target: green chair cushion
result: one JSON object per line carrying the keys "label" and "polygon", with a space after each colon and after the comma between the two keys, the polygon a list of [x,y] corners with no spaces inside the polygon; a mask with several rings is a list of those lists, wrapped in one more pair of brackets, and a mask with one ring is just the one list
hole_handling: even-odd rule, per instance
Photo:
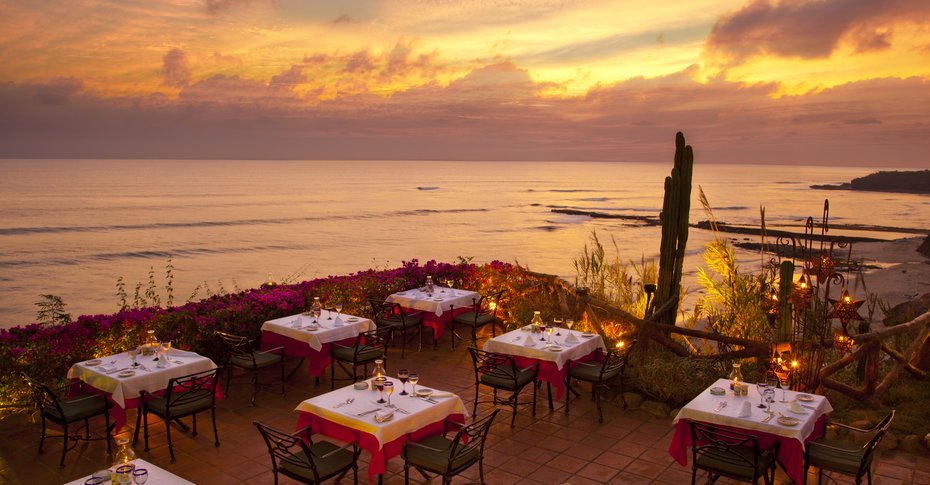
{"label": "green chair cushion", "polygon": [[[59,403],[65,416],[57,416],[57,410],[53,410],[48,408],[52,417],[56,418],[60,421],[74,422],[80,420],[105,413],[106,409],[106,403],[100,398],[95,396],[94,398],[84,399],[73,401],[61,400]],[[78,399],[86,396],[80,396]]]}
{"label": "green chair cushion", "polygon": [[516,387],[514,387],[514,380],[508,376],[512,373],[510,365],[499,366],[500,373],[509,377],[500,377],[496,375],[481,374],[480,378],[481,383],[495,388],[516,391],[534,380],[535,374],[535,369],[519,370],[516,371]]}
{"label": "green chair cushion", "polygon": [[[205,393],[202,397],[189,401],[187,401],[182,404],[176,404],[171,406],[171,415],[179,417],[210,409],[213,405],[213,400],[211,395]],[[161,417],[167,416],[167,399],[163,397],[159,397],[146,402],[145,405],[148,411]],[[173,395],[172,399],[176,402],[184,393]]]}
{"label": "green chair cushion", "polygon": [[[333,358],[345,362],[355,362],[355,345],[348,347],[339,347],[333,346],[331,353]],[[365,362],[383,358],[383,353],[381,347],[371,347],[363,345],[359,353],[357,362]]]}
{"label": "green chair cushion", "polygon": [[396,328],[405,328],[405,329],[418,326],[422,324],[422,313],[418,313],[412,316],[410,315],[405,316],[402,320],[399,315],[387,317],[378,318],[376,322],[378,327],[388,326]]}
{"label": "green chair cushion", "polygon": [[461,453],[453,460],[451,470],[447,469],[452,448],[452,440],[442,436],[436,435],[417,442],[442,451],[435,451],[416,446],[407,446],[407,459],[410,464],[430,470],[441,474],[445,474],[455,470],[459,470],[475,462],[480,458],[478,448],[473,448]]}
{"label": "green chair cushion", "polygon": [[[353,454],[346,450],[341,450],[326,458],[320,458],[324,455],[340,448],[334,444],[329,442],[321,441],[310,446],[311,454],[315,456],[313,458],[319,477],[326,477],[339,472],[347,467],[351,466],[353,462]],[[303,451],[291,455],[292,458],[306,464],[306,467],[302,466],[298,466],[285,460],[279,461],[279,466],[292,474],[309,479],[312,483],[314,476],[307,457],[305,453]]]}
{"label": "green chair cushion", "polygon": [[[599,363],[583,363],[572,367],[569,371],[569,377],[589,382],[597,382],[601,377],[601,371],[602,365]],[[615,369],[604,374],[604,380],[607,381],[619,375],[620,371],[619,369]]]}
{"label": "green chair cushion", "polygon": [[455,323],[466,325],[473,325],[482,326],[491,323],[494,319],[493,314],[483,313],[479,313],[476,320],[474,311],[462,313],[453,317]]}
{"label": "green chair cushion", "polygon": [[[853,475],[857,474],[866,450],[861,446],[849,443],[825,438],[819,438],[808,444],[809,461],[812,466],[820,467],[831,470]],[[819,443],[849,451],[844,452],[816,445]]]}
{"label": "green chair cushion", "polygon": [[254,365],[251,357],[246,355],[240,355],[231,357],[229,363],[230,364],[241,368],[250,369],[262,368],[281,363],[283,357],[282,354],[258,352],[253,352],[254,358]]}
{"label": "green chair cushion", "polygon": [[[736,446],[729,449],[732,452],[737,453],[745,458],[749,462],[743,462],[728,452],[710,448],[697,455],[697,465],[702,468],[714,470],[731,475],[748,478],[752,478],[754,474],[754,470],[751,464],[753,461],[753,448],[741,447]],[[772,459],[770,455],[760,457],[758,473],[764,475],[764,470],[768,469],[772,463]]]}

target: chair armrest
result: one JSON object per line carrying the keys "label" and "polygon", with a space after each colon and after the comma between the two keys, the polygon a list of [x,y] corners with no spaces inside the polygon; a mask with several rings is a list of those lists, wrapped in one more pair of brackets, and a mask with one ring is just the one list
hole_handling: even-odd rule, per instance
{"label": "chair armrest", "polygon": [[278,351],[282,351],[283,353],[284,346],[279,346],[277,347],[261,351],[258,352],[264,354],[273,353],[277,353]]}
{"label": "chair armrest", "polygon": [[844,424],[836,422],[831,422],[826,424],[826,426],[838,427],[862,433],[867,433],[875,430],[869,429],[863,429]]}
{"label": "chair armrest", "polygon": [[84,395],[80,397],[71,399],[62,399],[62,402],[73,403],[84,401],[90,399],[95,399],[105,397],[103,395],[93,394],[87,394],[89,395]]}
{"label": "chair armrest", "polygon": [[325,459],[329,457],[334,454],[344,450],[347,451],[351,451],[354,455],[356,446],[355,443],[346,443],[345,445],[320,456],[321,459]]}
{"label": "chair armrest", "polygon": [[850,455],[856,455],[861,447],[853,450],[838,447],[830,445],[825,443],[815,441],[811,441],[806,444],[808,450],[812,447],[820,447],[832,450],[839,453]]}
{"label": "chair armrest", "polygon": [[291,434],[292,437],[301,437],[303,434],[306,438],[312,445],[312,440],[311,435],[312,431],[310,425],[300,429]]}
{"label": "chair armrest", "polygon": [[443,422],[443,437],[448,431],[448,427],[449,425],[457,427],[460,429],[465,427],[466,425],[465,424],[454,421],[448,419],[444,419]]}
{"label": "chair armrest", "polygon": [[440,449],[426,445],[413,441],[409,441],[404,444],[404,446],[414,446],[428,450],[436,452],[440,452],[445,451],[444,449]]}
{"label": "chair armrest", "polygon": [[524,372],[532,369],[535,367],[538,373],[539,363],[540,362],[536,362],[525,368],[519,369],[520,372]]}

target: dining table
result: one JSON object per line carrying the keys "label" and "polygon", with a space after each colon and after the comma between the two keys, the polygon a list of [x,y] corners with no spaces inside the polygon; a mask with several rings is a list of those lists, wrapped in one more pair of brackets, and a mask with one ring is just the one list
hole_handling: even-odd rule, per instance
{"label": "dining table", "polygon": [[564,391],[564,384],[568,370],[567,362],[578,363],[586,362],[596,359],[599,351],[606,349],[603,338],[597,333],[566,329],[561,329],[549,336],[542,332],[536,332],[528,325],[487,340],[483,346],[485,351],[512,356],[520,369],[539,363],[538,379],[547,383],[549,404],[550,409],[553,408],[553,388],[555,388],[555,399],[559,401]]}
{"label": "dining table", "polygon": [[684,406],[674,419],[675,432],[668,449],[671,456],[682,466],[688,466],[688,448],[693,444],[688,421],[703,422],[757,436],[761,447],[767,448],[777,441],[781,444],[777,460],[787,475],[796,483],[803,483],[803,462],[805,443],[824,434],[826,415],[834,410],[826,396],[789,390],[776,390],[773,402],[769,403],[770,411],[757,406],[762,403],[762,396],[757,385],[748,385],[749,391],[747,395],[735,395],[730,388],[731,380],[719,379]]}
{"label": "dining table", "polygon": [[474,291],[440,286],[434,286],[432,292],[424,288],[416,288],[391,294],[386,298],[387,302],[399,304],[403,308],[423,312],[423,325],[430,327],[433,331],[434,342],[438,342],[444,334],[447,325],[451,325],[452,319],[455,315],[472,310],[476,301],[480,298],[480,294]]}
{"label": "dining table", "polygon": [[264,322],[261,328],[262,334],[260,347],[263,351],[283,346],[285,355],[304,359],[308,361],[307,371],[309,375],[318,378],[325,374],[325,370],[330,362],[332,343],[351,345],[359,334],[376,328],[375,323],[367,318],[327,310],[323,310],[317,319],[308,314],[300,314],[283,317]]}
{"label": "dining table", "polygon": [[[148,478],[145,483],[152,485],[195,485],[193,483],[140,458],[137,458],[131,462],[135,467],[135,469],[144,469],[148,471]],[[66,483],[65,485],[84,485],[88,479],[104,471],[102,471]],[[107,475],[107,484],[111,483]]]}
{"label": "dining table", "polygon": [[107,394],[113,405],[109,410],[114,422],[114,433],[118,432],[126,423],[126,410],[136,408],[141,405],[140,391],[144,391],[158,395],[164,393],[171,379],[199,372],[215,369],[217,365],[210,359],[193,352],[172,348],[168,351],[166,360],[156,362],[152,354],[141,354],[137,356],[135,367],[129,353],[125,352],[75,363],[69,370],[67,376],[70,380],[82,382],[90,386],[92,391]]}
{"label": "dining table", "polygon": [[[397,379],[385,376],[392,383],[395,390],[390,399],[392,407],[377,402],[381,394],[367,386],[360,390],[351,385],[302,401],[295,410],[299,413],[296,430],[309,426],[312,433],[318,433],[341,441],[357,443],[360,449],[369,453],[368,478],[384,475],[388,459],[401,454],[405,441],[417,441],[427,437],[443,433],[445,420],[463,423],[468,414],[461,397],[453,393],[433,389],[428,400],[413,394],[413,386],[409,384],[405,386]],[[376,418],[393,410],[393,416],[388,420],[380,423]],[[406,387],[408,395],[399,394]],[[424,386],[416,386],[422,392]],[[370,385],[370,381],[359,381]]]}

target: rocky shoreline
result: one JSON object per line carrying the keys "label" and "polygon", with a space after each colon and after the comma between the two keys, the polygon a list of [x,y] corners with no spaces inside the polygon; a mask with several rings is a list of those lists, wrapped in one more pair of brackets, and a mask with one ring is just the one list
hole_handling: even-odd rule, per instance
{"label": "rocky shoreline", "polygon": [[868,191],[899,193],[930,194],[930,169],[921,171],[882,171],[854,179],[850,182],[835,184],[811,185],[809,188],[823,190],[845,190]]}

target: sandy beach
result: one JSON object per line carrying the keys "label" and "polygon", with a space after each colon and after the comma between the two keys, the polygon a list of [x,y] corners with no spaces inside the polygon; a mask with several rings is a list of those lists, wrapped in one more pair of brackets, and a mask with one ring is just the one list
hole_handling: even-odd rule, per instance
{"label": "sandy beach", "polygon": [[930,292],[930,260],[916,251],[925,237],[913,237],[886,242],[858,243],[853,248],[853,257],[866,264],[877,265],[882,268],[865,271],[857,287],[855,276],[849,290],[855,289],[855,296],[860,299],[868,292],[876,295],[891,306],[912,300]]}

